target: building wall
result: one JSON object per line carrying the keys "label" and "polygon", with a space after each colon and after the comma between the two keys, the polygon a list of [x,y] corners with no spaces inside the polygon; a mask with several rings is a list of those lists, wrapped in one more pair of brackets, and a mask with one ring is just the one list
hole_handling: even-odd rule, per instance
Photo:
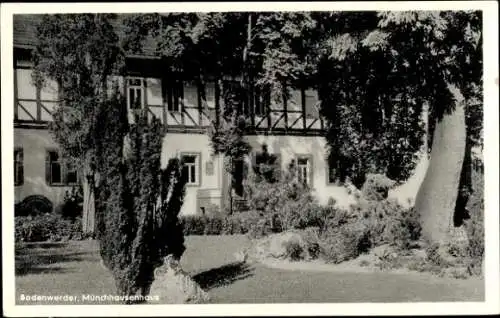
{"label": "building wall", "polygon": [[[346,207],[355,202],[354,197],[348,194],[348,189],[343,186],[339,186],[328,182],[328,166],[326,158],[326,142],[324,137],[314,136],[268,136],[258,135],[256,136],[248,136],[248,140],[252,147],[253,151],[260,151],[263,144],[266,144],[270,153],[281,155],[281,164],[283,169],[286,169],[288,164],[298,155],[310,155],[312,158],[312,182],[313,192],[321,204],[326,204],[330,198],[335,199],[338,205],[342,207]],[[426,172],[428,161],[426,156],[422,156],[412,176],[406,182],[401,185],[396,187],[389,192],[389,197],[397,200],[404,205],[408,205],[410,201],[413,202]]]}
{"label": "building wall", "polygon": [[326,204],[330,197],[335,198],[340,206],[347,206],[355,201],[347,194],[347,189],[328,183],[328,168],[326,160],[325,141],[324,137],[314,136],[269,136],[257,135],[247,137],[250,143],[253,151],[260,151],[263,144],[267,145],[269,153],[280,154],[282,169],[286,169],[292,160],[298,155],[309,155],[312,160],[311,165],[312,172],[311,177],[313,192],[321,203]]}
{"label": "building wall", "polygon": [[[224,180],[225,173],[222,156],[213,156],[209,136],[205,134],[168,133],[163,139],[161,163],[162,167],[166,166],[169,158],[179,157],[182,153],[190,153],[199,154],[199,162],[198,169],[199,185],[187,185],[185,200],[181,213],[183,215],[201,214],[200,203],[207,209],[210,204],[220,205],[225,185]],[[340,206],[348,207],[355,199],[348,194],[346,188],[328,183],[328,168],[325,156],[325,142],[323,137],[289,136],[269,136],[257,135],[247,137],[254,151],[260,151],[262,145],[267,144],[270,153],[280,153],[282,167],[284,170],[296,155],[312,155],[312,172],[313,192],[321,203],[326,204],[329,198],[334,198]],[[24,181],[23,185],[15,187],[15,201],[19,202],[29,195],[43,195],[56,204],[62,202],[65,192],[69,187],[47,185],[45,178],[45,155],[46,149],[57,148],[57,144],[53,140],[47,130],[40,129],[15,128],[14,133],[14,145],[23,149],[24,155]],[[414,174],[407,182],[391,191],[388,196],[399,200],[403,204],[408,204],[408,199],[413,200],[424,177],[428,161],[425,157],[417,166]]]}
{"label": "building wall", "polygon": [[42,195],[48,198],[55,206],[63,201],[65,192],[72,188],[63,186],[50,186],[46,183],[45,176],[45,157],[47,149],[53,149],[57,148],[57,144],[53,140],[47,129],[14,128],[14,146],[17,148],[22,148],[24,157],[23,163],[24,167],[24,181],[22,185],[15,187],[15,203],[19,202],[28,196],[33,195]]}
{"label": "building wall", "polygon": [[[222,194],[226,193],[228,182],[221,156],[213,156],[208,135],[195,133],[168,133],[163,139],[162,165],[166,166],[169,158],[178,157],[182,152],[199,154],[198,177],[200,181],[198,185],[188,185],[184,204],[181,213],[185,215],[200,214],[202,205],[206,208],[211,204],[222,205]],[[308,155],[312,160],[312,182],[313,192],[321,203],[327,203],[330,198],[334,198],[340,206],[347,207],[355,201],[346,188],[328,182],[328,168],[326,160],[326,144],[323,137],[315,136],[275,135],[250,135],[248,139],[254,151],[260,151],[263,143],[267,144],[270,153],[279,153],[283,170],[298,155]],[[214,112],[215,102],[215,88],[213,83],[207,83],[204,94],[204,102],[198,95],[198,89],[193,83],[183,82],[182,111],[169,111],[161,77],[143,77],[143,104],[148,106],[150,115],[159,118],[166,126],[175,125],[192,128],[207,126]],[[15,198],[17,202],[32,194],[44,195],[54,203],[61,202],[68,187],[50,186],[45,183],[45,149],[57,147],[46,129],[15,128],[15,146],[23,148],[24,156],[24,184],[15,188]],[[287,112],[282,104],[271,103],[269,117],[256,115],[253,122],[257,129],[320,129],[319,115],[317,110],[318,96],[313,90],[305,90],[302,95],[299,90],[291,90],[287,100]],[[30,61],[18,60],[15,74],[16,92],[15,119],[21,121],[51,121],[50,114],[57,100],[57,84],[49,81],[38,93],[31,79]],[[417,167],[413,176],[404,184],[391,191],[389,195],[404,204],[408,204],[408,199],[413,200],[423,179],[427,165],[427,159],[423,158]],[[110,79],[126,93],[127,82],[118,76]]]}
{"label": "building wall", "polygon": [[187,185],[184,203],[181,211],[181,215],[187,215],[202,214],[200,207],[198,203],[198,197],[206,203],[202,204],[207,210],[210,203],[220,205],[221,203],[221,193],[223,186],[223,180],[224,172],[223,159],[219,156],[213,156],[209,136],[204,134],[167,133],[163,140],[161,162],[164,169],[170,158],[179,158],[183,153],[190,154],[195,154],[199,156],[198,173],[199,181],[199,185]]}

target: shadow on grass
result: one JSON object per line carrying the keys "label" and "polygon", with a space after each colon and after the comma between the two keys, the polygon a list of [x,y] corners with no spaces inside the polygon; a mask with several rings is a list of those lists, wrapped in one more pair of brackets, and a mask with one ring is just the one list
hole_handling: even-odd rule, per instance
{"label": "shadow on grass", "polygon": [[65,250],[56,249],[47,251],[27,247],[16,251],[15,264],[15,275],[22,276],[20,275],[34,274],[57,273],[68,272],[69,268],[60,266],[52,266],[57,264],[69,262],[77,262],[86,259],[90,256],[89,253],[83,252],[72,252]]}
{"label": "shadow on grass", "polygon": [[207,291],[211,289],[231,284],[236,281],[245,279],[249,277],[253,276],[252,270],[248,264],[241,262],[235,262],[205,271],[197,274],[192,277],[200,286],[202,288]]}
{"label": "shadow on grass", "polygon": [[39,248],[43,249],[54,248],[63,248],[67,247],[69,243],[67,242],[31,242],[27,243],[23,243],[23,248]]}

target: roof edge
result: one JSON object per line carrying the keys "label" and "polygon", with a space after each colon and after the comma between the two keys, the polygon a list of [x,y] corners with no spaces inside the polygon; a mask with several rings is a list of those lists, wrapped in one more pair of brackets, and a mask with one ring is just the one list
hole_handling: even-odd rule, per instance
{"label": "roof edge", "polygon": [[[162,58],[161,56],[151,55],[131,54],[128,54],[124,55],[128,58],[137,59],[144,59],[157,60],[161,60]],[[34,50],[36,46],[35,45],[27,44],[14,44],[13,47],[15,49],[23,49]]]}

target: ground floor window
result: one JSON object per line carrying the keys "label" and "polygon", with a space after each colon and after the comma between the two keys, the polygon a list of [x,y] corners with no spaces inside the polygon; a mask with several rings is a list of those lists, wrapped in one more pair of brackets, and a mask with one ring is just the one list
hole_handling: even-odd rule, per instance
{"label": "ground floor window", "polygon": [[269,182],[273,182],[277,181],[280,175],[281,169],[279,162],[279,154],[273,154],[269,153],[267,145],[262,145],[262,152],[255,152],[253,155],[253,170],[256,175],[263,178]]}
{"label": "ground floor window", "polygon": [[183,164],[183,174],[187,180],[187,185],[199,185],[200,181],[200,155],[198,154],[185,153],[181,155],[181,159]]}
{"label": "ground floor window", "polygon": [[337,170],[335,166],[333,164],[329,163],[327,165],[327,184],[335,184],[338,180],[337,174]]}
{"label": "ground floor window", "polygon": [[311,185],[311,179],[312,181],[311,175],[312,171],[311,166],[311,158],[304,156],[298,156],[296,161],[297,163],[297,181],[305,185]]}
{"label": "ground floor window", "polygon": [[24,180],[24,164],[23,162],[24,158],[23,153],[23,149],[17,147],[14,151],[14,182],[15,186],[19,186],[23,184]]}
{"label": "ground floor window", "polygon": [[63,185],[74,185],[78,183],[78,174],[76,168],[71,165],[67,163],[63,163],[60,154],[57,150],[47,150],[46,157],[46,178],[47,184],[52,186]]}

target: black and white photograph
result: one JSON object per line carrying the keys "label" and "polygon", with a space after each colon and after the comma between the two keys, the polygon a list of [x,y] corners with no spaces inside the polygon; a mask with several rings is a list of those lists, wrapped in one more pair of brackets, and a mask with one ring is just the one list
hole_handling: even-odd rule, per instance
{"label": "black and white photograph", "polygon": [[432,2],[398,2],[154,3],[2,4],[2,228],[4,316],[76,316],[129,314],[194,315],[398,314],[499,313],[498,100],[498,3],[492,1]]}

